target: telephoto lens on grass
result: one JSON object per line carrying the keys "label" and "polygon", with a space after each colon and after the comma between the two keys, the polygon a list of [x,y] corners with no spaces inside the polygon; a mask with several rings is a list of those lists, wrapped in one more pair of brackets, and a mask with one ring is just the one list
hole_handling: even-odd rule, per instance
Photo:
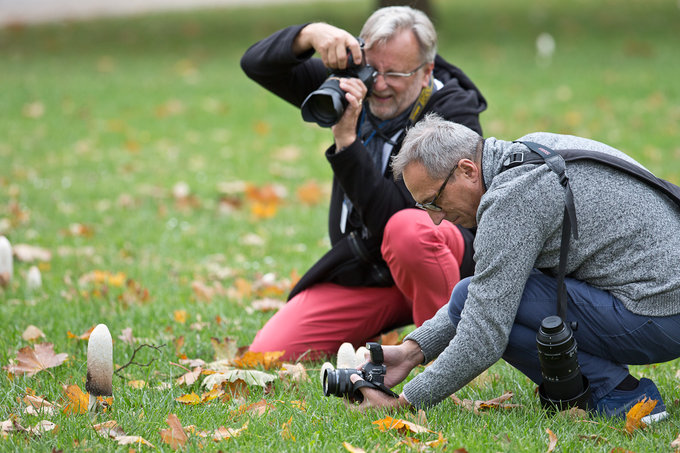
{"label": "telephoto lens on grass", "polygon": [[[323,390],[325,396],[332,396],[343,397],[358,402],[362,402],[364,397],[359,388],[367,387],[379,390],[397,399],[398,395],[390,390],[384,383],[384,379],[386,372],[386,367],[383,362],[383,354],[382,347],[377,343],[369,342],[366,346],[370,353],[371,360],[358,370],[349,368],[332,370],[330,369],[325,370],[323,378]],[[354,373],[363,379],[353,384],[350,378]]]}
{"label": "telephoto lens on grass", "polygon": [[539,388],[539,397],[544,408],[549,409],[564,410],[575,406],[585,410],[587,407],[590,395],[590,389],[588,381],[582,374],[577,359],[577,345],[571,328],[558,316],[550,316],[543,319],[536,338],[537,346],[543,381]]}

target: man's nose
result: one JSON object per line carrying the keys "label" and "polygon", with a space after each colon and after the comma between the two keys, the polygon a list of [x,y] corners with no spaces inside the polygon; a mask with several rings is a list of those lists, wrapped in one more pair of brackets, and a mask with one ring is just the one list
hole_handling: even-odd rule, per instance
{"label": "man's nose", "polygon": [[439,225],[444,219],[446,214],[442,211],[428,211],[428,213],[430,217],[435,225]]}
{"label": "man's nose", "polygon": [[383,90],[387,88],[387,84],[385,78],[382,74],[376,74],[373,78],[373,84],[374,90],[379,90],[377,91]]}

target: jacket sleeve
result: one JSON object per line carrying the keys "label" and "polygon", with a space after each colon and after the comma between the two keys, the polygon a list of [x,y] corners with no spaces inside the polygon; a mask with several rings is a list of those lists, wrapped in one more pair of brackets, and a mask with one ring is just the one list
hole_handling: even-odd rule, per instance
{"label": "jacket sleeve", "polygon": [[307,24],[287,27],[256,43],[247,50],[241,59],[241,67],[247,76],[271,92],[299,108],[307,95],[321,84],[326,77],[327,71],[320,59],[312,58],[314,51],[310,51],[300,56],[295,55],[292,50],[292,44],[298,34]]}
{"label": "jacket sleeve", "polygon": [[[356,140],[353,144],[338,153],[334,144],[327,152],[326,156],[333,170],[335,176],[341,188],[351,201],[361,217],[362,222],[373,236],[381,236],[386,223],[393,214],[402,209],[414,206],[415,202],[404,184],[402,180],[396,181],[390,175],[386,176],[377,168],[370,156],[369,152],[360,140]],[[334,228],[332,222],[330,227]]]}

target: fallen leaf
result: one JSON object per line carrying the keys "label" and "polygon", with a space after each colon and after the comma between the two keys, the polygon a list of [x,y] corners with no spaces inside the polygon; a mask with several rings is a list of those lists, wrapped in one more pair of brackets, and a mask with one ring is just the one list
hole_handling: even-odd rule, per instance
{"label": "fallen leaf", "polygon": [[549,453],[553,452],[557,444],[558,439],[554,432],[547,428],[545,430],[549,437],[549,443],[547,451],[547,453]]}
{"label": "fallen leaf", "polygon": [[237,415],[241,415],[247,413],[260,416],[264,415],[269,409],[274,410],[275,406],[263,399],[259,401],[248,405],[242,405],[237,409],[231,412],[233,416]]}
{"label": "fallen leaf", "polygon": [[203,380],[202,384],[205,388],[212,389],[216,385],[221,385],[225,382],[232,382],[242,381],[249,385],[254,385],[266,388],[268,383],[273,381],[276,379],[275,375],[256,370],[248,370],[234,369],[232,370],[223,370],[208,376]]}
{"label": "fallen leaf", "polygon": [[195,405],[201,403],[201,399],[199,395],[198,396],[195,392],[191,392],[193,393],[183,395],[179,397],[175,398],[175,400],[183,404],[190,405]]}
{"label": "fallen leaf", "polygon": [[96,326],[91,326],[87,331],[80,335],[73,334],[71,331],[67,331],[67,337],[69,338],[81,340],[89,340],[90,335]]}
{"label": "fallen leaf", "polygon": [[278,371],[279,379],[286,380],[294,382],[305,382],[309,380],[309,377],[303,364],[299,363],[295,364],[287,363],[281,364],[281,370]]}
{"label": "fallen leaf", "polygon": [[258,299],[253,301],[250,306],[254,311],[263,312],[277,311],[287,303],[279,299],[269,298],[264,298],[262,299]]}
{"label": "fallen leaf", "polygon": [[348,451],[351,453],[365,453],[365,450],[357,447],[352,446],[352,445],[347,442],[343,442],[343,447]]}
{"label": "fallen leaf", "polygon": [[226,337],[222,340],[218,339],[220,338],[211,337],[211,344],[215,353],[215,360],[218,361],[224,360],[228,361],[232,361],[236,356],[238,352],[238,348],[237,343],[235,338]]}
{"label": "fallen leaf", "polygon": [[115,439],[119,445],[125,445],[136,444],[145,445],[155,449],[154,445],[144,439],[140,436],[119,436],[115,438]]}
{"label": "fallen leaf", "polygon": [[22,334],[22,338],[26,341],[34,341],[45,337],[45,334],[37,327],[33,325],[29,325],[26,329]]}
{"label": "fallen leaf", "polygon": [[12,364],[2,367],[10,373],[15,375],[20,374],[24,374],[29,377],[43,370],[61,365],[68,357],[67,353],[54,354],[54,347],[52,343],[36,344],[34,349],[28,346],[20,349],[17,355],[17,364]]}
{"label": "fallen leaf", "polygon": [[631,433],[637,429],[647,427],[641,420],[642,418],[650,414],[656,405],[658,400],[652,400],[646,398],[636,404],[630,409],[626,415],[626,423],[625,428],[628,433]]}
{"label": "fallen leaf", "polygon": [[145,388],[147,384],[146,381],[142,380],[132,380],[127,382],[127,385],[132,388],[136,389],[140,389]]}
{"label": "fallen leaf", "polygon": [[387,416],[385,418],[371,422],[376,425],[380,431],[396,430],[399,431],[409,431],[415,433],[419,433],[432,432],[432,431],[424,427],[408,421]]}
{"label": "fallen leaf", "polygon": [[184,446],[188,439],[188,437],[176,415],[171,413],[167,416],[166,422],[169,426],[169,428],[160,430],[162,441],[170,446],[174,450]]}
{"label": "fallen leaf", "polygon": [[672,441],[670,445],[677,450],[680,449],[680,433],[677,438],[673,441]]}
{"label": "fallen leaf", "polygon": [[58,426],[56,424],[50,421],[46,420],[41,420],[33,427],[27,429],[27,432],[34,435],[38,435],[55,430]]}
{"label": "fallen leaf", "polygon": [[133,336],[132,332],[132,328],[128,327],[121,331],[121,335],[118,338],[123,341],[123,342],[132,346],[136,340]]}
{"label": "fallen leaf", "polygon": [[242,427],[237,429],[221,427],[214,431],[211,436],[213,440],[217,442],[222,440],[231,438],[240,435],[242,431],[246,430],[248,426],[248,421]]}
{"label": "fallen leaf", "polygon": [[295,437],[291,432],[292,416],[291,416],[288,421],[282,424],[281,436],[284,440],[288,440],[295,441]]}
{"label": "fallen leaf", "polygon": [[442,433],[438,431],[438,439],[430,441],[425,442],[425,443],[428,447],[437,448],[441,447],[447,444],[448,442],[446,438],[444,438]]}
{"label": "fallen leaf", "polygon": [[322,191],[320,185],[315,181],[309,181],[298,188],[296,192],[298,198],[302,204],[310,206],[318,204],[321,200],[322,196]]}
{"label": "fallen leaf", "polygon": [[483,401],[478,400],[474,401],[466,399],[462,400],[458,398],[454,393],[451,397],[455,404],[473,412],[478,415],[485,409],[497,408],[502,409],[507,409],[521,407],[519,404],[507,404],[504,402],[513,397],[513,392],[506,392],[506,393],[494,399]]}
{"label": "fallen leaf", "polygon": [[186,373],[178,378],[176,382],[177,385],[186,385],[190,386],[197,381],[203,370],[201,367],[196,367],[191,371]]}
{"label": "fallen leaf", "polygon": [[246,369],[258,367],[262,367],[266,370],[274,368],[280,368],[281,362],[278,360],[286,351],[278,351],[260,352],[246,351],[243,356],[234,359],[233,362],[235,366]]}
{"label": "fallen leaf", "polygon": [[63,410],[63,414],[83,414],[88,412],[89,400],[89,394],[82,391],[78,385],[73,384],[73,385],[64,386],[64,395],[65,399],[68,403]]}
{"label": "fallen leaf", "polygon": [[27,395],[22,400],[26,406],[25,413],[32,415],[53,415],[55,409],[55,405],[41,397],[33,395]]}
{"label": "fallen leaf", "polygon": [[118,424],[115,420],[110,420],[105,422],[93,425],[93,427],[100,435],[114,439],[121,436],[125,436],[126,434],[123,430]]}
{"label": "fallen leaf", "polygon": [[185,324],[187,320],[188,316],[188,314],[186,310],[182,309],[180,310],[175,310],[174,313],[174,318],[175,322],[177,322],[181,324]]}
{"label": "fallen leaf", "polygon": [[392,330],[386,334],[382,334],[380,338],[380,342],[383,346],[388,345],[398,345],[402,342],[399,339],[399,331],[397,330]]}

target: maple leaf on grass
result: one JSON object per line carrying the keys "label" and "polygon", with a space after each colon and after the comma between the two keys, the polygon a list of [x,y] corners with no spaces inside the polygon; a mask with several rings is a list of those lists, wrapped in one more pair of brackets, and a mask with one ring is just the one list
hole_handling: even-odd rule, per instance
{"label": "maple leaf on grass", "polygon": [[643,421],[642,423],[642,418],[650,414],[656,405],[658,401],[646,398],[636,404],[630,409],[626,415],[626,423],[625,428],[628,433],[633,433],[636,429],[647,427]]}
{"label": "maple leaf on grass", "polygon": [[41,371],[61,365],[69,355],[65,353],[54,354],[54,347],[52,343],[36,344],[34,349],[28,346],[20,349],[17,355],[17,363],[2,367],[13,375],[23,374],[29,377]]}
{"label": "maple leaf on grass", "polygon": [[177,416],[171,413],[167,416],[166,422],[170,427],[160,431],[163,442],[169,445],[173,450],[184,446],[188,439],[188,437]]}
{"label": "maple leaf on grass", "polygon": [[432,431],[427,428],[408,421],[388,416],[384,418],[371,423],[378,426],[376,427],[381,431],[395,430],[400,431],[409,431],[415,433],[431,433]]}
{"label": "maple leaf on grass", "polygon": [[258,367],[262,367],[266,370],[274,368],[280,368],[281,363],[278,359],[286,352],[284,351],[257,352],[247,351],[240,357],[233,360],[235,366],[246,369]]}
{"label": "maple leaf on grass", "polygon": [[64,399],[68,404],[64,407],[63,412],[65,414],[83,414],[88,412],[89,398],[89,394],[82,391],[78,385],[69,385],[64,387]]}

